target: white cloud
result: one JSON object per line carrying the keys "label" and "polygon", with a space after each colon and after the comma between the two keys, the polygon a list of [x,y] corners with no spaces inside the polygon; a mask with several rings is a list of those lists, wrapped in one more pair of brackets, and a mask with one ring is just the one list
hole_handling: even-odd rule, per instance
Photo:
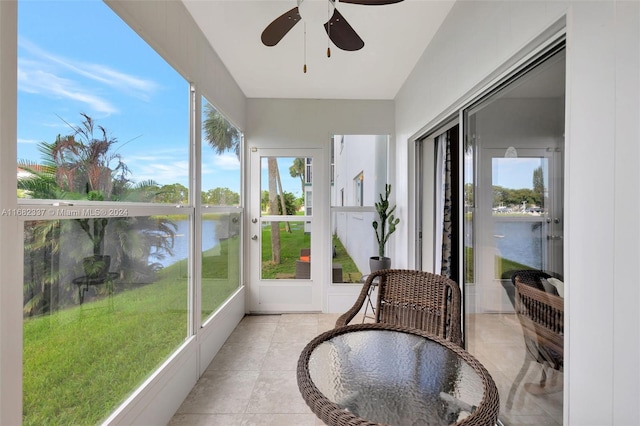
{"label": "white cloud", "polygon": [[76,82],[39,69],[35,69],[36,64],[32,62],[21,63],[18,72],[18,84],[19,90],[30,93],[62,98],[76,101],[86,105],[93,110],[100,113],[111,114],[118,112],[118,109],[107,100],[93,93]]}
{"label": "white cloud", "polygon": [[[18,62],[19,66],[18,73],[19,89],[26,92],[63,97],[86,104],[98,112],[110,114],[117,112],[116,108],[100,94],[114,88],[129,96],[145,100],[149,100],[152,94],[158,89],[158,83],[125,73],[101,64],[84,62],[61,56],[56,55],[43,49],[21,36],[19,43],[21,54]],[[88,83],[82,84],[83,78]]]}
{"label": "white cloud", "polygon": [[187,184],[189,175],[188,161],[158,162],[145,161],[143,162],[132,161],[124,159],[132,173],[129,178],[136,182],[148,180],[152,180],[161,185],[177,183]]}
{"label": "white cloud", "polygon": [[17,141],[18,144],[38,144],[40,141],[32,139],[24,139],[18,138]]}
{"label": "white cloud", "polygon": [[72,67],[70,63],[68,66],[82,75],[123,91],[124,92],[134,93],[139,97],[145,100],[150,99],[150,95],[157,90],[157,86],[154,82],[122,73],[109,67],[96,64],[80,64],[79,62],[80,67]]}
{"label": "white cloud", "polygon": [[[240,163],[238,157],[233,153],[223,153],[225,154],[214,156],[212,159],[213,165],[213,169],[234,170],[240,170]],[[205,166],[203,163],[203,168]]]}
{"label": "white cloud", "polygon": [[168,163],[176,163],[176,161],[187,164],[187,160],[176,160],[176,158],[187,158],[187,147],[185,144],[184,148],[174,149],[163,149],[153,150],[153,153],[142,154],[140,153],[131,153],[123,154],[127,163],[132,162],[130,163],[138,162],[146,164],[147,163],[154,163],[152,164],[161,163],[165,164]]}

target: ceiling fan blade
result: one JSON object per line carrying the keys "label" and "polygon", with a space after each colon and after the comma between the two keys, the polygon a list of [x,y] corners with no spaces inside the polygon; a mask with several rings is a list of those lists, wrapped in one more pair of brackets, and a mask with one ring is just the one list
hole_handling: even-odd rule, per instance
{"label": "ceiling fan blade", "polygon": [[301,20],[301,17],[299,13],[298,7],[294,7],[277,18],[266,27],[261,36],[262,43],[268,46],[274,46],[293,28],[295,24]]}
{"label": "ceiling fan blade", "polygon": [[337,9],[335,9],[333,14],[329,21],[324,24],[325,29],[331,40],[338,48],[348,51],[355,51],[364,47],[364,42]]}
{"label": "ceiling fan blade", "polygon": [[362,5],[385,5],[398,3],[403,1],[405,0],[340,0],[340,3],[348,3]]}

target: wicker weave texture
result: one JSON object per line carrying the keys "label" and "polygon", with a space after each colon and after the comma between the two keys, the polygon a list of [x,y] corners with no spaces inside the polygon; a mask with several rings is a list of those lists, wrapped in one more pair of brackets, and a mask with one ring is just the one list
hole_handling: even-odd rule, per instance
{"label": "wicker weave texture", "polygon": [[547,361],[556,369],[561,369],[563,365],[564,331],[564,300],[558,296],[547,293],[522,282],[516,278],[516,312],[522,326],[525,340],[528,347],[534,347],[538,349],[538,354],[532,354],[540,362]]}
{"label": "wicker weave texture", "polygon": [[388,269],[374,272],[368,276],[354,305],[336,321],[336,327],[347,325],[361,310],[372,287],[377,285],[378,291],[375,314],[375,322],[389,324],[418,329],[462,346],[461,327],[461,296],[460,289],[457,283],[443,276],[423,271],[395,269]]}
{"label": "wicker weave texture", "polygon": [[346,333],[362,330],[388,330],[413,334],[425,337],[439,343],[455,353],[473,368],[482,380],[484,390],[481,402],[473,413],[455,424],[462,426],[494,426],[498,418],[500,405],[498,391],[494,381],[484,366],[469,353],[453,342],[434,336],[430,333],[413,328],[381,323],[366,323],[364,324],[356,324],[335,328],[319,335],[304,348],[299,358],[297,366],[297,376],[298,386],[304,400],[316,415],[326,424],[332,426],[384,426],[358,417],[326,398],[312,381],[308,367],[312,352],[320,344],[336,336]]}

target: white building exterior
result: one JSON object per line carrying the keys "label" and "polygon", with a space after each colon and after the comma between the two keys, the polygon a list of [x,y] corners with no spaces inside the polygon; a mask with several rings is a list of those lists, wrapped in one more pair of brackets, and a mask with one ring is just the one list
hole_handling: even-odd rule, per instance
{"label": "white building exterior", "polygon": [[[333,184],[331,190],[331,206],[336,207],[372,207],[379,199],[379,194],[384,194],[387,177],[388,135],[335,135],[333,139]],[[332,216],[332,233],[338,236],[349,254],[363,274],[367,274],[369,270],[369,257],[378,255],[378,249],[372,224],[373,220],[377,219],[377,213],[369,211],[333,211]]]}

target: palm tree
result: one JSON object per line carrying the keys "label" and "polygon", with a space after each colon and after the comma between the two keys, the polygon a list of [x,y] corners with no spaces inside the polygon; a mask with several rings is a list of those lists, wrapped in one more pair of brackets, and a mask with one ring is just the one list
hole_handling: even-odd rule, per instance
{"label": "palm tree", "polygon": [[292,164],[289,169],[291,177],[299,177],[301,185],[301,193],[304,194],[305,190],[305,158],[295,158]]}
{"label": "palm tree", "polygon": [[[217,154],[221,154],[227,151],[233,151],[240,160],[240,146],[241,136],[239,131],[226,120],[211,104],[207,102],[204,107],[206,117],[203,122],[203,128],[206,142],[212,147]],[[278,187],[277,183],[280,179],[277,163],[277,158],[269,156],[268,160],[270,200],[277,200],[270,203],[271,214],[276,214],[279,210],[277,199],[278,195]],[[272,259],[274,263],[280,263],[280,249],[279,222],[271,222],[272,238]],[[284,211],[285,201],[283,191],[280,191],[280,201]]]}
{"label": "palm tree", "polygon": [[203,123],[203,128],[205,135],[205,139],[211,148],[218,154],[222,154],[227,151],[233,151],[240,160],[240,147],[241,135],[237,128],[229,123],[227,119],[218,112],[208,101],[204,106],[206,117]]}
{"label": "palm tree", "polygon": [[[30,262],[25,267],[25,313],[37,314],[49,311],[53,306],[47,295],[69,293],[70,288],[60,288],[62,273],[59,269],[61,239],[75,238],[74,242],[64,245],[68,248],[65,254],[73,258],[78,258],[89,249],[95,260],[94,266],[88,266],[88,270],[99,270],[112,261],[105,262],[103,258],[106,252],[114,254],[116,262],[110,263],[120,271],[122,276],[147,276],[157,269],[157,264],[148,264],[151,257],[161,257],[166,253],[171,254],[176,225],[167,218],[125,217],[100,217],[66,220],[53,220],[33,222],[25,234],[25,258]],[[54,143],[41,142],[38,147],[42,157],[42,165],[37,165],[32,162],[21,162],[21,167],[29,172],[31,176],[18,180],[18,186],[28,196],[41,199],[83,199],[93,201],[150,201],[158,194],[159,186],[151,180],[134,185],[128,178],[129,170],[119,154],[112,152],[116,139],[107,137],[107,131],[101,126],[96,126],[92,118],[83,113],[84,121],[78,126],[69,125],[74,134],[66,136],[58,135]],[[77,240],[79,232],[87,236],[89,241]],[[97,129],[100,136],[93,137]],[[112,232],[106,233],[108,225]],[[55,290],[48,293],[47,288]],[[68,278],[65,283],[70,287]]]}
{"label": "palm tree", "polygon": [[50,311],[55,304],[54,295],[58,295],[57,286],[60,281],[59,272],[59,244],[61,233],[59,220],[52,221],[39,221],[25,224],[24,241],[24,272],[25,278],[23,282],[23,309],[26,315],[35,315]]}
{"label": "palm tree", "polygon": [[80,125],[75,126],[67,123],[74,133],[65,137],[58,136],[57,140],[50,148],[51,157],[56,166],[56,179],[59,186],[73,192],[86,193],[97,192],[99,197],[109,200],[113,191],[121,188],[128,183],[127,175],[130,173],[120,154],[114,152],[110,149],[117,143],[117,139],[108,137],[105,128],[95,124],[94,120],[85,113],[81,113],[84,119]]}

